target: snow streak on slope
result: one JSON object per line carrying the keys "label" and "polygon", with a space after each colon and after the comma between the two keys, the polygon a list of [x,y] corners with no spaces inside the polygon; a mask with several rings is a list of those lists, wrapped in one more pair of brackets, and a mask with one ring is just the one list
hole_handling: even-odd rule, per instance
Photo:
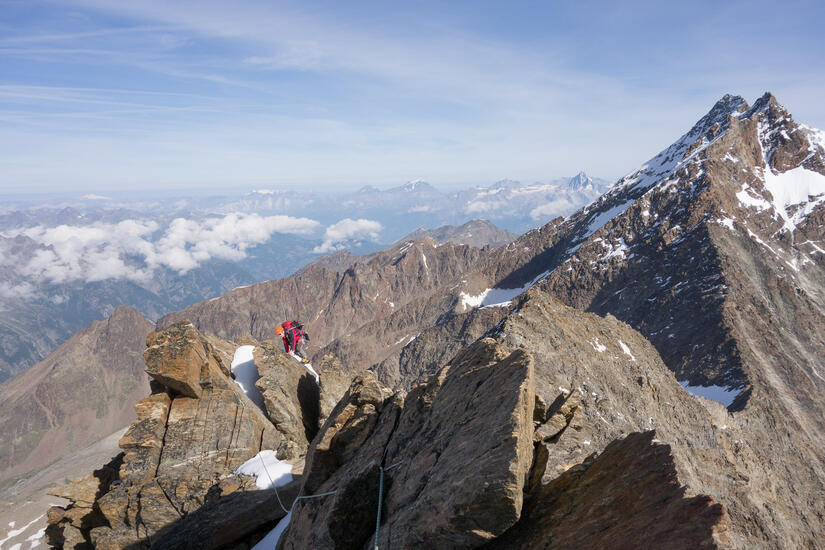
{"label": "snow streak on slope", "polygon": [[316,384],[319,383],[319,376],[317,372],[312,367],[311,363],[303,363],[301,359],[298,355],[291,351],[289,355],[299,362],[301,362],[306,369],[313,375],[316,381]]}
{"label": "snow streak on slope", "polygon": [[[9,540],[23,533],[32,525],[44,517],[44,515],[41,515],[30,522],[21,528],[16,530],[13,529],[9,531],[7,535],[4,539],[0,540],[0,549],[2,549],[4,543]],[[15,547],[20,548],[20,543],[13,545],[12,549]],[[13,528],[15,522],[11,522],[8,526]]]}
{"label": "snow streak on slope", "polygon": [[[732,113],[741,113],[747,105],[742,97],[726,95],[720,100],[708,114],[704,117],[686,134],[665,150],[661,152],[636,171],[620,180],[613,189],[619,190],[640,189],[646,190],[667,180],[664,176],[671,174],[694,158],[720,137],[727,129],[727,116]],[[709,140],[707,135],[715,126],[719,130]],[[697,140],[702,135],[702,141],[697,144]]]}
{"label": "snow streak on slope", "polygon": [[465,310],[478,307],[506,307],[510,305],[513,299],[520,295],[549,274],[549,271],[545,271],[521,287],[513,288],[497,288],[495,287],[486,289],[477,295],[470,295],[463,292],[459,295]]}
{"label": "snow streak on slope", "polygon": [[[814,208],[825,201],[825,175],[808,170],[800,166],[779,174],[774,174],[770,167],[764,170],[765,187],[773,197],[773,206],[776,212],[785,222],[783,230],[795,230],[800,221],[806,216],[812,212]],[[789,208],[798,204],[798,208]]]}
{"label": "snow streak on slope", "polygon": [[254,346],[250,345],[237,347],[230,368],[235,375],[235,382],[244,392],[262,411],[266,412],[263,396],[254,383],[260,378],[257,368],[254,362],[253,355]]}
{"label": "snow streak on slope", "polygon": [[567,220],[578,225],[577,233],[567,254],[575,254],[580,245],[614,219],[620,216],[642,196],[653,188],[669,185],[674,175],[694,160],[713,143],[723,136],[728,127],[728,116],[732,114],[741,114],[747,106],[743,98],[727,95],[720,100],[709,113],[698,122],[691,130],[670,146],[648,161],[635,171],[622,178],[607,193]]}
{"label": "snow streak on slope", "polygon": [[252,548],[252,550],[272,550],[276,548],[280,540],[281,536],[289,524],[291,517],[291,510],[287,515],[282,518],[273,530],[268,533],[265,537]]}

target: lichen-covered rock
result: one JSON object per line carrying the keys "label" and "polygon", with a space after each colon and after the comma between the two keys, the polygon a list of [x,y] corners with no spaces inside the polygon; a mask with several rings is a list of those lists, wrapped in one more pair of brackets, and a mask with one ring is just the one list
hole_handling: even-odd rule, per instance
{"label": "lichen-covered rock", "polygon": [[319,414],[319,424],[323,425],[329,417],[332,411],[347,391],[354,378],[354,374],[342,364],[340,360],[332,354],[328,354],[315,363],[315,367],[320,376]]}
{"label": "lichen-covered rock", "polygon": [[304,492],[315,493],[320,486],[344,464],[350,460],[361,448],[366,440],[372,435],[385,401],[390,395],[390,391],[379,384],[372,374],[358,375],[348,390],[332,412],[310,447],[306,461],[307,466],[304,471]]}
{"label": "lichen-covered rock", "polygon": [[123,456],[122,452],[101,468],[64,486],[52,490],[49,494],[70,500],[72,504],[65,508],[57,506],[50,507],[47,515],[48,525],[45,533],[48,544],[53,547],[68,550],[85,550],[92,547],[89,531],[94,528],[105,524],[105,518],[96,504],[98,497],[108,491],[114,481],[118,479],[119,468],[122,464]]}
{"label": "lichen-covered rock", "polygon": [[476,546],[501,534],[519,518],[523,501],[523,491],[533,459],[533,419],[535,398],[533,358],[525,350],[517,350],[508,354],[492,341],[484,339],[478,342],[456,358],[424,387],[410,392],[396,430],[387,448],[386,465],[399,465],[389,473],[393,483],[386,496],[387,523],[381,538],[385,546],[398,539],[401,547],[435,547],[468,548]]}

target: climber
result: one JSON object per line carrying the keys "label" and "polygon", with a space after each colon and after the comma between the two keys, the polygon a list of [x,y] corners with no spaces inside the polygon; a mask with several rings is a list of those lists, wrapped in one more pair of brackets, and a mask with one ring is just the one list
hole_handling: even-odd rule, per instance
{"label": "climber", "polygon": [[284,347],[287,353],[293,353],[298,356],[303,363],[309,362],[305,352],[305,341],[310,342],[310,337],[303,328],[302,323],[294,321],[287,321],[276,327],[275,334],[282,335]]}

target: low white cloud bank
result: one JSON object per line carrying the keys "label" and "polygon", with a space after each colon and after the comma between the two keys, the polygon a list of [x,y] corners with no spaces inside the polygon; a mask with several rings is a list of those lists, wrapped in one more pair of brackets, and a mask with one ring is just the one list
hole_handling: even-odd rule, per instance
{"label": "low white cloud bank", "polygon": [[346,218],[326,228],[323,243],[313,249],[313,253],[325,253],[337,251],[343,249],[345,241],[356,239],[364,239],[377,240],[379,232],[382,230],[382,225],[376,221],[364,219],[359,219],[355,220]]}
{"label": "low white cloud bank", "polygon": [[507,201],[502,200],[500,201],[492,200],[494,201],[475,200],[467,204],[465,208],[465,212],[470,214],[487,212],[506,208],[508,205]]}
{"label": "low white cloud bank", "polygon": [[243,214],[233,213],[220,218],[197,220],[177,218],[161,233],[161,226],[155,221],[127,220],[116,223],[99,223],[82,226],[33,227],[6,233],[6,236],[25,235],[41,245],[25,257],[17,257],[15,262],[18,273],[35,281],[59,284],[75,280],[90,282],[123,278],[139,282],[146,282],[157,268],[168,268],[182,274],[211,259],[238,260],[244,259],[248,248],[268,241],[274,233],[310,234],[320,226],[317,221],[283,215],[263,217],[257,214]]}
{"label": "low white cloud bank", "polygon": [[0,281],[0,299],[30,299],[36,297],[36,291],[34,286],[29,283],[24,281],[16,284]]}
{"label": "low white cloud bank", "polygon": [[531,210],[530,215],[534,220],[564,215],[576,209],[576,205],[566,199],[562,198],[541,205],[536,207]]}

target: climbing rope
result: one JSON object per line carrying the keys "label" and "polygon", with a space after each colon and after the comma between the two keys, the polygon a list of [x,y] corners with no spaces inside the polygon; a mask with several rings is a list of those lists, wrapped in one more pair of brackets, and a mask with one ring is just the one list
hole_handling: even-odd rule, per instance
{"label": "climbing rope", "polygon": [[274,487],[274,481],[268,470],[268,469],[261,453],[259,453],[258,456],[266,473],[269,480],[270,484],[275,490],[276,497],[281,508],[285,513],[289,513],[283,504],[281,500],[278,492],[276,487]]}
{"label": "climbing rope", "polygon": [[[402,460],[387,468],[379,465],[379,489],[376,522],[376,529],[374,543],[374,550],[379,550],[379,539],[380,525],[382,510],[383,495],[384,473],[402,464],[404,461]],[[382,459],[382,463],[386,455],[386,447]]]}
{"label": "climbing rope", "polygon": [[376,528],[374,544],[374,550],[379,550],[379,537],[381,514],[382,509],[383,491],[384,469],[383,467],[379,466],[380,477],[379,478],[379,490],[377,511],[376,524]]}

